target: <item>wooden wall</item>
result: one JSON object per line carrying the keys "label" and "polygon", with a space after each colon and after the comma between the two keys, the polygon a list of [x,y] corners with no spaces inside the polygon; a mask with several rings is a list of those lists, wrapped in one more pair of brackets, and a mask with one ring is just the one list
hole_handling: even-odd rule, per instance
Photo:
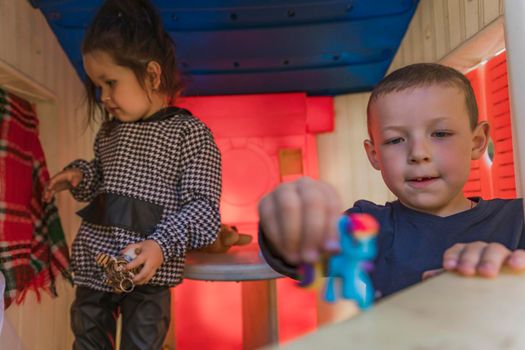
{"label": "wooden wall", "polygon": [[[379,172],[374,170],[368,162],[364,151],[363,140],[367,138],[366,121],[366,109],[369,93],[340,95],[335,100],[335,133],[318,136],[320,171],[320,177],[337,188],[342,198],[344,207],[350,207],[355,200],[364,198],[381,203],[395,198],[383,183]],[[420,0],[419,5],[389,70],[390,71],[412,63],[421,62],[437,62],[456,54],[464,43],[492,23],[501,19],[503,12],[503,0]]]}
{"label": "wooden wall", "polygon": [[[81,126],[84,114],[81,107],[83,92],[81,83],[41,13],[31,7],[28,0],[0,0],[0,61],[10,67],[22,77],[28,77],[50,93],[55,98],[35,98],[40,121],[40,134],[50,173],[53,174],[69,161],[77,157],[90,156],[92,144],[92,132],[88,131],[83,134]],[[72,339],[69,322],[69,307],[73,297],[73,289],[61,280],[58,286],[59,298],[53,299],[43,294],[41,303],[37,303],[33,293],[29,293],[25,303],[21,305],[12,305],[6,312],[5,328],[0,340],[0,349],[54,350],[71,349]],[[58,201],[62,222],[70,244],[79,223],[74,213],[78,206],[71,198],[69,194],[59,195]],[[13,79],[18,79],[14,73]]]}
{"label": "wooden wall", "polygon": [[390,70],[404,66],[411,63],[440,61],[480,31],[503,15],[503,0],[421,0],[407,32],[392,64]]}

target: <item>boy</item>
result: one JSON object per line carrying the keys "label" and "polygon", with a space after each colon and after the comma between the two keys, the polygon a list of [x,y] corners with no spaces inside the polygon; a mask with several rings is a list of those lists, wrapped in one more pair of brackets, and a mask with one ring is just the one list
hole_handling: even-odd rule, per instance
{"label": "boy", "polygon": [[[365,212],[373,215],[379,221],[381,229],[378,239],[378,253],[372,278],[379,295],[386,296],[434,274],[442,268],[465,275],[497,276],[502,264],[521,271],[525,267],[525,234],[522,200],[483,200],[479,198],[465,198],[462,189],[469,175],[471,160],[479,159],[485,151],[488,143],[489,127],[486,122],[479,122],[475,97],[469,82],[462,74],[450,68],[436,64],[414,64],[395,71],[383,79],[372,92],[367,109],[369,136],[364,145],[370,164],[381,172],[384,182],[397,197],[397,201],[380,205],[362,200],[356,202],[347,212]],[[259,205],[261,228],[260,244],[264,255],[269,264],[278,271],[294,277],[296,266],[302,262],[316,262],[322,253],[336,252],[339,248],[336,227],[337,219],[341,212],[340,202],[333,188],[322,182],[304,178],[295,182],[283,184],[263,198]]]}

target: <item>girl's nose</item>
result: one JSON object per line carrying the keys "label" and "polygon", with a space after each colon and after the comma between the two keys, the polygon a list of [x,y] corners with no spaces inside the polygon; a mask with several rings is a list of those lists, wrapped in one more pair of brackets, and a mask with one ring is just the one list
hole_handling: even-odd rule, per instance
{"label": "girl's nose", "polygon": [[100,89],[100,101],[103,102],[107,102],[111,100],[109,93],[104,89]]}

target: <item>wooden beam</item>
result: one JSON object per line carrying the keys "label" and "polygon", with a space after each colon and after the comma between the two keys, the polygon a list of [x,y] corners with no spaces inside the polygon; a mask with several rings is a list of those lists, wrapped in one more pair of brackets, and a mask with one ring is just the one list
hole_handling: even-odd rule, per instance
{"label": "wooden beam", "polygon": [[50,102],[56,100],[56,95],[44,86],[35,81],[25,74],[1,59],[0,60],[0,87],[32,102]]}

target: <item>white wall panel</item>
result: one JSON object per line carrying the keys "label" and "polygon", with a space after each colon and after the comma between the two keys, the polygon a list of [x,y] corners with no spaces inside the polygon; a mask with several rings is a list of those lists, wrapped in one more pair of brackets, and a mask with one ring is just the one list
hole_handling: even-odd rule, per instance
{"label": "white wall panel", "polygon": [[[40,86],[56,97],[43,102],[35,98],[40,121],[40,137],[45,153],[50,173],[54,174],[69,161],[78,157],[91,157],[92,132],[83,133],[80,127],[84,114],[81,106],[83,91],[81,83],[40,11],[33,9],[26,0],[0,0],[0,61],[12,68],[22,76],[29,76]],[[69,308],[73,298],[73,289],[60,279],[58,287],[59,297],[53,300],[43,292],[41,303],[37,302],[34,293],[29,292],[24,304],[10,306],[6,313],[6,321],[10,326],[9,331],[0,336],[0,344],[19,344],[20,349],[33,350],[54,350],[71,349],[72,339],[69,322]],[[71,243],[79,223],[74,213],[80,206],[67,194],[59,194],[58,201],[62,221],[68,243]]]}

